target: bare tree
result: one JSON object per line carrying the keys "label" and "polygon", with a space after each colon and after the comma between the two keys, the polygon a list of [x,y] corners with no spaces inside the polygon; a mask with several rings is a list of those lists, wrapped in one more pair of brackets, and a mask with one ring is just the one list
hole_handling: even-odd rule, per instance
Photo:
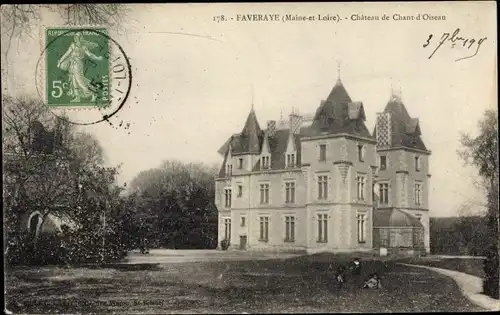
{"label": "bare tree", "polygon": [[66,25],[101,25],[110,27],[118,31],[128,14],[128,10],[126,6],[122,4],[95,4],[91,3],[83,4],[56,4],[46,5],[24,4],[2,5],[0,9],[1,11],[1,19],[2,37],[6,36],[6,43],[3,49],[3,56],[5,65],[2,69],[2,76],[7,77],[9,64],[8,59],[8,55],[10,51],[14,40],[23,38],[27,36],[32,36],[35,29],[40,19],[43,8],[58,13]]}

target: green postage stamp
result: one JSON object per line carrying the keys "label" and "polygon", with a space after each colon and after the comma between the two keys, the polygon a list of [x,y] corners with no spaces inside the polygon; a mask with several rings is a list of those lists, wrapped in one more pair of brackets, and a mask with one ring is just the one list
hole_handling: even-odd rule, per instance
{"label": "green postage stamp", "polygon": [[104,28],[77,28],[54,27],[46,29],[45,39],[46,43],[46,69],[45,74],[46,92],[46,104],[51,107],[83,107],[106,108],[110,103],[110,83],[109,68],[110,60],[108,31]]}

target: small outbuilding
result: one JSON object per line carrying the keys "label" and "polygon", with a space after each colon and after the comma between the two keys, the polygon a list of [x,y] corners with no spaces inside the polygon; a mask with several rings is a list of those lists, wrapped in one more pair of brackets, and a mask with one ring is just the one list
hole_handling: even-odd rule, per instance
{"label": "small outbuilding", "polygon": [[410,214],[395,208],[390,209],[376,209],[373,213],[373,244],[374,248],[400,249],[417,250],[424,250],[424,228],[420,220]]}

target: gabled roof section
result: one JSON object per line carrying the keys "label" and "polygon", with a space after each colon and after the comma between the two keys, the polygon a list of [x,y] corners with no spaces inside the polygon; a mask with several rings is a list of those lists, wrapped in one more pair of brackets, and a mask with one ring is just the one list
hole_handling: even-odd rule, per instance
{"label": "gabled roof section", "polygon": [[[428,151],[421,138],[421,131],[419,125],[419,120],[415,118],[411,118],[404,104],[400,98],[392,96],[384,110],[384,112],[391,112],[391,147],[398,147],[403,146],[405,147],[418,149]],[[376,139],[376,134],[374,130],[373,138]]]}
{"label": "gabled roof section", "polygon": [[290,133],[287,142],[287,146],[285,152],[289,153],[293,153],[293,152],[297,151],[296,138],[297,138],[296,135]]}
{"label": "gabled roof section", "polygon": [[[226,166],[228,158],[228,157],[230,154],[231,149],[230,145],[229,145],[224,156],[224,160],[219,171],[219,178],[225,178],[226,176]],[[231,137],[230,139],[232,139]]]}
{"label": "gabled roof section", "polygon": [[338,80],[326,100],[321,102],[311,125],[308,136],[324,134],[338,134],[342,133],[370,138],[371,136],[364,122],[365,118],[364,109],[361,102],[353,102],[348,94],[341,81]]}
{"label": "gabled roof section", "polygon": [[[290,134],[289,129],[285,129],[281,130],[276,130],[275,137],[269,138],[269,142],[271,153],[271,161],[270,170],[276,170],[285,169],[286,165],[286,153],[288,142],[290,138]],[[301,137],[303,137],[305,133],[309,132],[308,127],[303,127],[305,128],[301,128],[301,133],[299,134],[293,135],[294,146],[297,148],[296,160],[296,164],[300,165],[301,161],[300,142]],[[256,163],[252,171],[260,171],[260,163]]]}
{"label": "gabled roof section", "polygon": [[420,136],[421,134],[420,128],[419,125],[419,119],[417,118],[411,118],[411,119],[407,125],[406,126],[406,133],[410,134],[414,134]]}
{"label": "gabled roof section", "polygon": [[262,146],[261,154],[269,154],[271,152],[270,149],[269,140],[270,138],[268,133],[266,132],[263,139]]}
{"label": "gabled roof section", "polygon": [[218,151],[219,154],[223,156],[225,156],[226,153],[228,149],[230,144],[231,144],[233,137],[234,136],[230,136],[226,141],[220,148]]}
{"label": "gabled roof section", "polygon": [[348,104],[348,111],[349,119],[353,120],[360,119],[363,121],[366,121],[366,118],[364,110],[363,103],[361,102],[353,102]]}

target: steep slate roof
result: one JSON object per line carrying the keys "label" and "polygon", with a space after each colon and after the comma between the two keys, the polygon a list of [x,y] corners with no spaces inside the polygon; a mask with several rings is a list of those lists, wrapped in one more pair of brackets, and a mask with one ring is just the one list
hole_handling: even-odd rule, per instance
{"label": "steep slate roof", "polygon": [[402,227],[415,228],[423,228],[422,223],[415,217],[409,214],[398,209],[392,208],[394,209],[378,209],[373,211],[373,227],[391,227],[398,228]]}
{"label": "steep slate roof", "polygon": [[[322,103],[317,110],[311,125],[306,127],[301,127],[299,134],[292,135],[297,149],[296,164],[300,165],[301,161],[300,146],[300,138],[307,136],[311,136],[327,134],[338,134],[342,133],[359,136],[367,138],[372,138],[364,123],[365,119],[365,114],[362,102],[353,102],[348,94],[341,81],[338,80],[326,100],[320,102]],[[224,155],[224,162],[219,173],[219,177],[225,177],[225,167],[227,156],[227,149],[231,146],[233,156],[246,153],[256,154],[260,154],[264,138],[264,133],[260,128],[253,108],[249,114],[244,128],[240,134],[236,134],[230,137],[219,150],[218,152]],[[285,155],[290,134],[289,129],[277,129],[274,136],[269,138],[269,145],[271,153],[271,161],[270,170],[284,169],[286,159]],[[256,171],[260,170],[260,163],[256,163],[253,170]]]}
{"label": "steep slate roof", "polygon": [[[275,136],[269,138],[269,143],[271,154],[271,161],[270,169],[275,170],[284,169],[286,165],[286,153],[289,136],[289,129],[283,129],[281,130],[276,130]],[[297,148],[296,159],[296,164],[300,165],[301,161],[300,140],[309,129],[303,127],[300,134],[293,135],[295,143],[295,147]],[[252,171],[260,171],[260,163],[256,163]]]}
{"label": "steep slate roof", "polygon": [[363,105],[359,102],[353,103],[345,88],[340,80],[338,80],[326,100],[321,102],[321,104],[317,110],[313,122],[312,122],[309,136],[317,135],[325,133],[330,134],[335,134],[344,133],[369,138],[371,136],[364,122],[365,119]]}
{"label": "steep slate roof", "polygon": [[232,149],[233,154],[244,153],[248,153],[259,154],[263,138],[263,132],[260,127],[258,123],[256,115],[254,110],[252,109],[249,114],[246,121],[245,125],[239,137],[233,137]]}
{"label": "steep slate roof", "polygon": [[[402,100],[396,97],[391,97],[383,112],[391,112],[391,147],[398,147],[402,146],[428,151],[420,136],[421,134],[418,119],[411,118]],[[376,129],[374,127],[373,138],[376,139]]]}
{"label": "steep slate roof", "polygon": [[[224,160],[219,171],[218,177],[221,178],[227,177],[226,176],[226,165],[227,159],[229,152],[230,151],[226,149],[226,152],[224,154]],[[228,141],[230,143],[232,139],[232,137],[230,137]],[[229,148],[229,145],[226,147]]]}

